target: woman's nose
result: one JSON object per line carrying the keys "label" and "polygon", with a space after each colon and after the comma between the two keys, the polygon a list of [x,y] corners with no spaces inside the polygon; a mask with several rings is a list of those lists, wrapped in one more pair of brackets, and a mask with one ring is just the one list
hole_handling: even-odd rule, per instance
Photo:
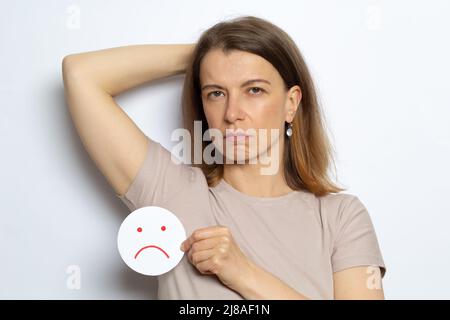
{"label": "woman's nose", "polygon": [[243,119],[243,112],[241,104],[237,98],[230,98],[227,103],[227,105],[225,115],[225,120],[231,123],[232,123],[239,119]]}

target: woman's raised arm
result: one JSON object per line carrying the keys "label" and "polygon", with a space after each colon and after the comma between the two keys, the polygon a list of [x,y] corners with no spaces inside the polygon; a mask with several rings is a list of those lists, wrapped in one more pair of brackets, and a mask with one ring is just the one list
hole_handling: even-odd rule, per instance
{"label": "woman's raised arm", "polygon": [[72,120],[84,146],[91,158],[118,195],[123,195],[131,184],[145,158],[147,150],[147,141],[145,135],[112,98],[116,95],[149,81],[174,75],[184,72],[195,44],[170,44],[164,45],[150,44],[148,45],[134,45],[73,54],[64,57],[62,64],[62,70],[66,99]]}

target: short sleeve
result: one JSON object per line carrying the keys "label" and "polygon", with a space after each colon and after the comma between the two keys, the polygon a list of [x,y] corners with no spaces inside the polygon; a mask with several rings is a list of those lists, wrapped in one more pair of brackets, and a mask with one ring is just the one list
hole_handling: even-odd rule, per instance
{"label": "short sleeve", "polygon": [[331,260],[332,264],[333,272],[340,271],[352,267],[368,265],[380,267],[382,278],[385,275],[386,269],[373,224],[367,209],[357,196],[351,195],[347,195],[339,207],[336,223],[335,234],[333,249]]}
{"label": "short sleeve", "polygon": [[148,140],[146,156],[134,179],[126,192],[123,196],[116,194],[117,197],[123,201],[130,210],[135,210],[145,206],[162,206],[180,191],[187,186],[192,179],[193,172],[192,167],[179,161],[177,162],[173,160],[171,152],[165,148],[159,143],[146,136]]}

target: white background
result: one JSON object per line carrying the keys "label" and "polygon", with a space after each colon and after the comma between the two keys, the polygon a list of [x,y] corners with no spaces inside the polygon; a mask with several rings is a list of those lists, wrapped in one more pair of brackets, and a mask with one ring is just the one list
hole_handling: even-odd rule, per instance
{"label": "white background", "polygon": [[[1,149],[0,184],[1,209],[0,232],[0,298],[107,299],[155,298],[156,280],[132,272],[121,260],[116,247],[116,235],[121,222],[129,212],[97,169],[82,146],[66,108],[61,73],[62,58],[67,54],[133,44],[156,43],[194,43],[202,32],[220,20],[248,14],[268,19],[288,32],[300,48],[313,75],[337,155],[338,180],[362,200],[372,217],[387,268],[384,286],[386,299],[450,299],[450,205],[448,200],[450,151],[450,90],[449,1],[369,1],[365,0],[329,1],[48,1],[1,1],[0,20],[0,145]],[[170,132],[181,125],[180,100],[183,75],[130,90],[116,99],[147,135],[170,149]],[[72,265],[80,266],[81,289],[69,289],[67,268]]]}

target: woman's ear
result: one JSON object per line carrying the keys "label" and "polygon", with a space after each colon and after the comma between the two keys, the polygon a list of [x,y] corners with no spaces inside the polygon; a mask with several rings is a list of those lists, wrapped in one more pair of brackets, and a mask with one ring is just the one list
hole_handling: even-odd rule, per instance
{"label": "woman's ear", "polygon": [[297,109],[299,106],[301,101],[302,95],[301,89],[298,85],[294,85],[296,86],[291,87],[287,94],[288,98],[288,100],[286,106],[286,116],[285,121],[289,123],[292,122],[295,116]]}

